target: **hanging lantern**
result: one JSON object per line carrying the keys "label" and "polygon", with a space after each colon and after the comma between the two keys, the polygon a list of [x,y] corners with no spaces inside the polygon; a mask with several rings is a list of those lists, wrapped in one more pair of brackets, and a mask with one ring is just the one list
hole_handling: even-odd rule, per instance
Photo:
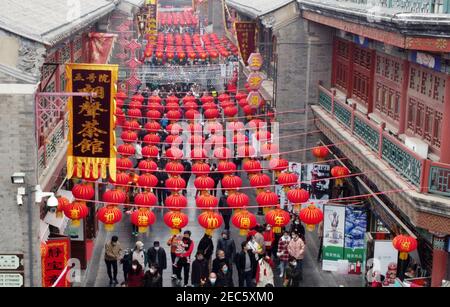
{"label": "hanging lantern", "polygon": [[148,121],[144,126],[145,129],[150,133],[157,133],[162,129],[160,124],[156,121]]}
{"label": "hanging lantern", "polygon": [[266,190],[258,194],[256,198],[256,202],[261,206],[263,207],[263,212],[265,213],[269,211],[271,207],[276,206],[277,206],[279,201],[278,199],[278,195],[270,190]]}
{"label": "hanging lantern", "polygon": [[220,174],[221,174],[225,176],[232,175],[236,172],[237,168],[236,164],[230,161],[221,161],[218,163],[217,170]]}
{"label": "hanging lantern", "polygon": [[134,155],[135,153],[135,148],[132,144],[128,143],[118,145],[117,152],[124,157],[128,157]]}
{"label": "hanging lantern", "polygon": [[59,196],[61,197],[58,197],[58,204],[56,212],[56,216],[57,218],[61,218],[63,216],[64,208],[71,203],[69,201],[66,197]]}
{"label": "hanging lantern", "polygon": [[417,249],[418,244],[416,239],[408,235],[398,235],[393,239],[392,243],[395,249],[399,251],[400,253],[400,257],[399,255],[400,260],[406,260],[408,257],[408,253],[409,253]]}
{"label": "hanging lantern", "polygon": [[227,203],[229,207],[238,210],[245,209],[249,204],[249,196],[246,194],[241,192],[237,192],[232,194],[227,197]]}
{"label": "hanging lantern", "polygon": [[236,189],[242,187],[242,180],[240,177],[233,175],[227,175],[221,180],[222,188],[224,188],[230,194],[234,193]]}
{"label": "hanging lantern", "polygon": [[249,230],[255,227],[257,223],[257,220],[254,214],[246,210],[241,210],[236,212],[235,212],[231,220],[234,226],[240,229],[239,235],[243,236],[247,236]]}
{"label": "hanging lantern", "polygon": [[103,207],[98,210],[97,215],[98,220],[104,224],[105,226],[105,230],[109,232],[114,230],[114,225],[120,221],[122,217],[122,211],[116,206],[112,206],[108,205],[108,206]]}
{"label": "hanging lantern", "polygon": [[218,118],[219,114],[219,110],[216,108],[211,108],[204,111],[204,117],[208,120],[213,120]]}
{"label": "hanging lantern", "polygon": [[286,193],[288,192],[290,188],[298,183],[298,177],[295,173],[287,172],[285,173],[283,173],[279,174],[278,179],[278,184],[282,185],[285,192]]}
{"label": "hanging lantern", "polygon": [[135,131],[127,130],[126,130],[121,133],[121,138],[124,142],[128,143],[132,143],[136,141],[137,141],[138,136],[136,132]]}
{"label": "hanging lantern", "polygon": [[309,231],[313,231],[315,227],[315,225],[319,224],[323,219],[324,216],[322,211],[314,205],[312,204],[307,207],[300,210],[299,217],[306,225],[306,229]]}
{"label": "hanging lantern", "polygon": [[219,202],[218,198],[213,196],[208,193],[204,194],[202,194],[196,197],[196,205],[199,209],[206,210],[211,210],[217,207]]}
{"label": "hanging lantern", "polygon": [[266,213],[265,220],[266,218],[266,223],[271,225],[273,228],[273,232],[276,233],[281,233],[282,227],[286,226],[289,223],[290,219],[290,214],[286,211],[278,208],[276,209],[270,210],[270,211]]}
{"label": "hanging lantern", "polygon": [[119,170],[127,170],[132,169],[133,165],[132,161],[128,158],[118,158],[116,161],[116,168]]}
{"label": "hanging lantern", "polygon": [[237,153],[239,158],[243,158],[243,161],[244,163],[248,161],[250,157],[254,157],[256,152],[256,151],[253,146],[249,145],[248,143],[237,148]]}
{"label": "hanging lantern", "polygon": [[342,186],[344,182],[344,178],[348,176],[350,173],[348,169],[348,168],[341,166],[334,166],[331,170],[331,176],[334,177],[336,186]]}
{"label": "hanging lantern", "polygon": [[157,165],[155,161],[151,160],[147,159],[149,160],[143,160],[139,162],[138,167],[140,171],[144,173],[148,173],[155,172],[157,169]]}
{"label": "hanging lantern", "polygon": [[201,213],[198,218],[198,221],[201,227],[205,228],[205,232],[206,234],[211,236],[212,235],[214,230],[221,227],[223,220],[222,216],[218,213],[213,211],[208,211]]}
{"label": "hanging lantern", "polygon": [[308,191],[305,190],[301,188],[295,188],[297,189],[292,189],[288,191],[286,195],[289,201],[294,204],[294,208],[297,212],[300,210],[301,204],[306,202],[308,201],[310,196]]}
{"label": "hanging lantern", "polygon": [[190,109],[185,112],[185,118],[188,120],[193,121],[197,119],[200,119],[200,115],[201,116],[199,111],[194,109]]}
{"label": "hanging lantern", "polygon": [[165,207],[169,208],[169,210],[178,211],[187,207],[187,201],[186,197],[180,194],[172,194],[168,196],[165,201]]}
{"label": "hanging lantern", "polygon": [[235,106],[227,106],[227,107],[223,109],[224,115],[224,116],[228,118],[232,118],[237,115],[238,111],[237,107]]}
{"label": "hanging lantern", "polygon": [[82,201],[75,201],[65,206],[64,211],[64,215],[73,221],[71,223],[72,227],[79,227],[80,225],[80,220],[84,218],[88,215],[89,211],[88,207],[86,206],[86,202]]}
{"label": "hanging lantern", "polygon": [[155,206],[157,204],[158,200],[154,193],[146,191],[136,194],[136,195],[134,199],[135,204],[139,206],[140,207],[144,207],[146,208]]}
{"label": "hanging lantern", "polygon": [[275,172],[275,176],[278,177],[280,173],[288,168],[289,164],[290,163],[286,160],[281,158],[274,158],[276,159],[271,159],[269,163],[269,168],[273,171]]}
{"label": "hanging lantern", "polygon": [[166,113],[167,118],[172,122],[175,122],[181,119],[182,115],[180,111],[178,110],[171,110]]}
{"label": "hanging lantern", "polygon": [[210,177],[204,175],[197,177],[194,181],[194,185],[197,190],[202,194],[209,193],[207,192],[215,187],[215,183],[213,179]]}
{"label": "hanging lantern", "polygon": [[256,188],[256,194],[258,195],[269,187],[271,183],[271,178],[266,174],[260,173],[256,173],[258,174],[253,174],[250,178],[250,185],[255,188]]}
{"label": "hanging lantern", "polygon": [[167,226],[171,228],[171,234],[178,234],[182,228],[183,228],[188,224],[189,220],[187,215],[179,211],[168,211],[164,216],[164,222]]}
{"label": "hanging lantern", "polygon": [[185,180],[178,176],[168,178],[165,182],[165,186],[172,192],[172,194],[178,193],[181,189],[182,190],[186,187],[186,183]]}
{"label": "hanging lantern", "polygon": [[329,150],[327,146],[317,146],[312,149],[312,154],[316,157],[318,162],[324,161],[327,156],[328,156],[329,152]]}
{"label": "hanging lantern", "polygon": [[237,133],[233,138],[233,144],[240,145],[247,143],[249,142],[248,138],[245,134],[239,133]]}
{"label": "hanging lantern", "polygon": [[279,149],[277,145],[272,143],[264,143],[263,145],[262,143],[260,150],[265,159],[270,160],[272,155],[278,154],[279,153]]}
{"label": "hanging lantern", "polygon": [[210,165],[204,162],[197,162],[193,164],[192,169],[192,173],[196,176],[204,176],[209,174],[210,172]]}
{"label": "hanging lantern", "polygon": [[260,162],[257,160],[253,160],[251,159],[243,163],[242,169],[251,177],[250,175],[252,175],[262,171],[262,167]]}
{"label": "hanging lantern", "polygon": [[152,109],[152,110],[147,111],[146,115],[147,119],[151,120],[152,121],[159,121],[161,118],[161,113],[157,110]]}
{"label": "hanging lantern", "polygon": [[116,181],[112,180],[112,178],[109,178],[109,182],[115,186],[115,187],[126,188],[130,182],[131,181],[130,174],[123,172],[118,172],[116,175]]}
{"label": "hanging lantern", "polygon": [[103,194],[102,198],[103,202],[110,204],[114,204],[116,205],[125,203],[126,199],[126,193],[121,190],[115,189],[111,189],[113,190],[108,190]]}
{"label": "hanging lantern", "polygon": [[145,135],[143,139],[143,143],[152,145],[156,145],[160,144],[160,138],[158,134],[150,133],[152,134],[149,134]]}
{"label": "hanging lantern", "polygon": [[181,125],[177,123],[172,123],[167,126],[166,129],[170,134],[174,135],[178,135],[183,132],[183,129]]}
{"label": "hanging lantern", "polygon": [[140,125],[137,120],[133,119],[135,120],[125,121],[123,128],[125,130],[140,130]]}
{"label": "hanging lantern", "polygon": [[153,212],[147,209],[145,209],[141,208],[141,209],[134,211],[131,215],[131,220],[132,224],[138,227],[138,232],[141,233],[146,233],[149,226],[155,223],[156,219],[156,218]]}
{"label": "hanging lantern", "polygon": [[140,109],[128,109],[127,114],[128,117],[134,119],[138,119],[142,117],[142,113]]}
{"label": "hanging lantern", "polygon": [[166,164],[165,169],[169,176],[177,176],[181,175],[184,171],[185,169],[181,162],[177,161],[171,161]]}
{"label": "hanging lantern", "polygon": [[167,149],[165,154],[168,159],[176,160],[184,158],[183,157],[183,151],[176,147],[173,146],[168,149]]}
{"label": "hanging lantern", "polygon": [[80,200],[91,200],[95,195],[95,191],[91,183],[81,183],[80,184],[76,184],[72,189],[72,193],[75,199]]}
{"label": "hanging lantern", "polygon": [[191,150],[190,156],[192,160],[194,160],[198,161],[207,159],[207,153],[205,149],[199,148],[193,148],[195,149]]}
{"label": "hanging lantern", "polygon": [[156,146],[152,145],[148,145],[143,147],[141,153],[144,158],[149,158],[154,159],[158,158],[159,152],[159,148]]}
{"label": "hanging lantern", "polygon": [[231,150],[225,147],[219,147],[214,150],[214,157],[220,160],[222,160],[231,159],[232,157]]}
{"label": "hanging lantern", "polygon": [[156,187],[158,183],[158,178],[154,175],[149,173],[145,173],[141,175],[140,175],[138,179],[137,184],[139,187],[148,188],[152,188]]}

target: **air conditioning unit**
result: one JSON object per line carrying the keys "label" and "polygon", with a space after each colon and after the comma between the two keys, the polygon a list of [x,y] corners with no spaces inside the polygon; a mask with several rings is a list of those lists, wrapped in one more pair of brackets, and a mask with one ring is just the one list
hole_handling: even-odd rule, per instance
{"label": "air conditioning unit", "polygon": [[405,139],[405,145],[410,149],[413,151],[422,158],[426,159],[428,155],[429,147],[429,145],[422,140],[418,138],[414,137],[410,137],[406,136]]}

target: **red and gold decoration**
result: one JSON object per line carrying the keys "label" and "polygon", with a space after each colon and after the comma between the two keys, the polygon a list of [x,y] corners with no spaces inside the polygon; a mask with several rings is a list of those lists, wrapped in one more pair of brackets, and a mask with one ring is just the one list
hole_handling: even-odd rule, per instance
{"label": "red and gold decoration", "polygon": [[168,196],[165,201],[165,206],[169,209],[175,211],[179,211],[187,207],[187,200],[185,196],[178,194],[172,194]]}
{"label": "red and gold decoration", "polygon": [[294,211],[299,212],[302,203],[304,203],[308,201],[310,197],[309,192],[301,188],[297,188],[295,189],[290,189],[287,193],[286,195],[289,201],[294,204]]}
{"label": "red and gold decoration", "polygon": [[227,175],[221,180],[222,188],[224,189],[230,194],[234,193],[236,189],[242,187],[242,179],[239,177],[235,175]]}
{"label": "red and gold decoration", "polygon": [[322,211],[313,204],[311,204],[305,208],[301,209],[299,215],[299,219],[306,224],[306,228],[308,231],[312,231],[315,229],[315,225],[316,225],[323,221],[324,215]]}
{"label": "red and gold decoration", "polygon": [[71,244],[69,237],[61,237],[59,238],[49,238],[45,244],[46,248],[46,252],[42,254],[42,244],[41,247],[41,257],[42,279],[42,287],[70,287],[70,282],[66,277],[68,270],[66,272],[59,280],[55,286],[55,283],[61,275],[68,264],[71,254],[70,248]]}
{"label": "red and gold decoration", "polygon": [[255,52],[256,48],[256,22],[234,22],[234,30],[236,34],[238,45],[239,52],[245,64],[248,65],[248,60],[251,54]]}
{"label": "red and gold decoration", "polygon": [[155,214],[151,211],[145,208],[138,208],[140,209],[134,211],[131,215],[131,220],[132,224],[138,227],[138,232],[141,233],[146,233],[149,226],[155,223],[156,219]]}
{"label": "red and gold decoration", "polygon": [[250,229],[254,228],[256,226],[257,222],[256,216],[252,213],[246,210],[240,210],[236,212],[235,212],[231,219],[232,223],[235,227],[239,228],[240,230],[239,234],[242,236],[247,236],[248,233]]}
{"label": "red and gold decoration", "polygon": [[66,197],[59,196],[61,197],[58,197],[58,204],[56,212],[56,217],[61,218],[63,216],[64,212],[64,208],[71,203],[69,201]]}
{"label": "red and gold decoration", "polygon": [[208,191],[214,188],[215,184],[214,180],[210,177],[204,175],[197,177],[194,181],[194,185],[197,190],[203,195],[206,193],[208,193]]}
{"label": "red and gold decoration", "polygon": [[158,200],[154,193],[146,191],[146,192],[137,193],[134,199],[135,204],[139,206],[141,208],[147,208],[155,206],[157,204]]}
{"label": "red and gold decoration", "polygon": [[265,191],[259,193],[256,198],[256,202],[257,202],[259,206],[263,207],[263,212],[266,213],[271,209],[271,207],[277,206],[279,202],[278,195],[275,193],[269,190],[265,190]]}
{"label": "red and gold decoration", "polygon": [[407,260],[408,256],[408,252],[409,253],[417,249],[418,244],[416,239],[408,235],[406,235],[400,234],[402,235],[398,235],[393,239],[392,243],[395,249],[398,250],[400,254],[399,257],[400,260]]}
{"label": "red and gold decoration", "polygon": [[241,192],[237,192],[232,194],[227,197],[227,201],[228,207],[235,209],[237,209],[234,211],[240,211],[238,210],[245,209],[249,204],[249,196],[246,194]]}
{"label": "red and gold decoration", "polygon": [[188,224],[189,220],[187,215],[179,211],[168,211],[164,216],[164,223],[171,229],[171,233],[174,234],[178,234],[182,228],[183,228]]}
{"label": "red and gold decoration", "polygon": [[329,150],[327,146],[317,146],[312,149],[312,153],[316,158],[318,162],[321,162],[325,160],[325,159],[329,154]]}
{"label": "red and gold decoration", "polygon": [[282,227],[284,227],[289,223],[290,219],[290,214],[286,211],[278,208],[276,209],[270,210],[270,211],[266,213],[265,220],[266,218],[266,223],[270,224],[273,228],[273,232],[276,233],[281,233]]}
{"label": "red and gold decoration", "polygon": [[71,225],[73,227],[79,227],[80,225],[80,220],[85,218],[88,214],[89,210],[85,202],[83,201],[75,201],[65,206],[64,211],[64,215],[68,218],[72,220]]}
{"label": "red and gold decoration", "polygon": [[275,172],[275,176],[278,177],[280,173],[288,168],[289,164],[289,163],[286,159],[278,158],[273,158],[275,159],[271,159],[269,163],[269,168],[273,171]]}
{"label": "red and gold decoration", "polygon": [[251,175],[249,182],[252,187],[256,188],[256,194],[258,195],[266,189],[268,188],[268,187],[271,183],[271,178],[266,174],[261,173],[258,173]]}
{"label": "red and gold decoration", "polygon": [[205,228],[205,233],[209,235],[212,235],[214,230],[221,227],[223,220],[222,215],[214,211],[205,211],[199,215],[198,220],[199,224],[204,228]]}
{"label": "red and gold decoration", "polygon": [[285,192],[286,193],[288,192],[290,188],[298,183],[298,176],[294,173],[290,172],[286,172],[284,173],[280,173],[277,179],[278,179],[278,184],[282,185]]}
{"label": "red and gold decoration", "polygon": [[75,199],[87,201],[92,199],[95,195],[95,191],[91,183],[84,182],[82,183],[76,184],[72,189],[72,193]]}
{"label": "red and gold decoration", "polygon": [[334,177],[335,181],[335,186],[343,186],[344,180],[344,178],[348,176],[350,173],[348,169],[348,168],[341,166],[334,166],[331,170],[331,176]]}
{"label": "red and gold decoration", "polygon": [[69,143],[67,153],[67,178],[73,177],[75,163],[78,168],[79,174],[83,165],[93,172],[93,176],[98,177],[100,168],[100,174],[102,178],[106,178],[109,170],[109,175],[114,181],[116,176],[116,157],[114,123],[116,108],[115,100],[116,92],[116,85],[118,77],[118,65],[68,64],[66,67],[66,76],[68,80],[66,92],[72,92],[91,93],[93,96],[70,96],[68,101],[69,119],[69,132],[68,137]]}
{"label": "red and gold decoration", "polygon": [[109,232],[114,230],[114,225],[120,221],[122,217],[122,211],[116,206],[110,205],[106,205],[108,206],[103,207],[98,210],[97,215],[98,220],[104,224],[105,226],[105,230]]}

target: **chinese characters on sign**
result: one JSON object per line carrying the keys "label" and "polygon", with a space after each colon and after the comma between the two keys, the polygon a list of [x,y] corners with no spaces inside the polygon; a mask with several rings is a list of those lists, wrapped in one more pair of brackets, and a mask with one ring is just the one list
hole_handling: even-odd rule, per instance
{"label": "chinese characters on sign", "polygon": [[256,36],[256,24],[253,22],[235,22],[234,26],[235,26],[236,35],[240,54],[245,64],[248,65],[248,61],[250,54],[254,53],[256,49],[256,44],[255,40]]}
{"label": "chinese characters on sign", "polygon": [[56,239],[50,239],[47,243],[48,251],[46,255],[42,259],[42,281],[43,287],[50,287],[54,284],[58,281],[58,282],[57,287],[69,287],[69,283],[67,279],[63,276],[59,281],[58,279],[63,272],[67,264],[70,257],[70,240],[67,238]]}
{"label": "chinese characters on sign", "polygon": [[93,96],[74,96],[69,99],[69,128],[70,126],[68,156],[67,162],[69,179],[72,176],[75,164],[80,168],[82,164],[89,165],[95,176],[96,176],[100,166],[102,178],[106,178],[106,167],[109,165],[110,176],[115,176],[114,119],[115,105],[113,100],[116,91],[117,73],[118,68],[114,65],[101,65],[71,64],[67,66],[68,86],[68,91],[78,93],[93,93]]}
{"label": "chinese characters on sign", "polygon": [[150,44],[154,44],[156,43],[157,35],[157,19],[158,1],[156,0],[149,0],[147,3],[148,8],[147,29],[147,39]]}

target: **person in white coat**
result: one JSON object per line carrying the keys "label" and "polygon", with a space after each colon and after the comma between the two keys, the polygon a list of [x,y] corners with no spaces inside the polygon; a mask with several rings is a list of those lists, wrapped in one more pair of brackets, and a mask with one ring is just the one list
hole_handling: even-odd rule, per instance
{"label": "person in white coat", "polygon": [[265,287],[269,285],[273,286],[274,284],[273,262],[269,256],[265,256],[258,261],[258,263],[256,275],[256,279],[257,287]]}
{"label": "person in white coat", "polygon": [[137,241],[134,249],[133,250],[132,260],[135,260],[139,262],[139,263],[142,267],[145,270],[147,263],[147,256],[145,251],[143,242],[139,241]]}

